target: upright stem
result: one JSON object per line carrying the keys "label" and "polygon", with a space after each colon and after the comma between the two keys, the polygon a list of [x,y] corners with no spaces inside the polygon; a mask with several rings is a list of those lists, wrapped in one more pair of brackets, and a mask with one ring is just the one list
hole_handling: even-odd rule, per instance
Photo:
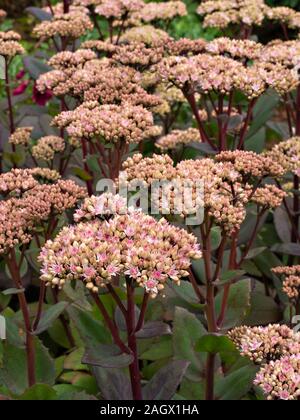
{"label": "upright stem", "polygon": [[[201,229],[201,233],[203,245],[203,255],[205,268],[207,288],[206,305],[206,313],[209,333],[217,333],[217,326],[215,310],[215,289],[212,275],[211,264],[211,247],[210,232],[208,228],[205,229],[205,224],[203,224],[200,229]],[[210,353],[209,353],[207,358],[206,373],[206,400],[214,400],[214,387],[215,365],[215,355]]]}
{"label": "upright stem", "polygon": [[[13,134],[15,130],[14,116],[13,109],[11,91],[10,87],[9,68],[9,62],[7,57],[5,60],[5,87],[8,104],[9,125],[9,128],[10,134]],[[12,144],[12,150],[15,154],[16,148],[15,144]]]}
{"label": "upright stem", "polygon": [[100,299],[98,295],[98,294],[91,292],[91,295],[99,309],[103,317],[105,322],[111,333],[114,341],[117,346],[119,347],[122,352],[129,354],[131,354],[130,350],[124,343],[121,339],[119,333],[119,332],[117,327],[110,317],[104,305]]}
{"label": "upright stem", "polygon": [[136,336],[136,324],[135,313],[134,290],[134,286],[131,280],[127,279],[127,309],[128,313],[127,322],[128,346],[132,352],[134,359],[132,363],[129,367],[132,388],[133,400],[142,400],[141,376],[140,375],[138,356]]}
{"label": "upright stem", "polygon": [[26,333],[26,346],[27,368],[28,383],[29,387],[31,387],[36,384],[35,365],[35,354],[34,337],[32,333],[29,309],[28,306],[24,291],[21,291],[23,288],[21,279],[16,258],[15,250],[13,249],[7,259],[7,264],[13,280],[16,286],[20,291],[18,294],[18,298],[20,307],[23,317]]}
{"label": "upright stem", "polygon": [[[224,286],[223,296],[220,315],[219,316],[217,324],[218,328],[221,328],[224,322],[226,314],[229,296],[230,296],[230,291],[232,283],[233,282],[230,282]],[[237,266],[237,234],[235,234],[232,240],[231,246],[230,257],[229,266],[229,270],[235,270]]]}
{"label": "upright stem", "polygon": [[207,358],[206,369],[206,377],[207,375],[206,384],[206,401],[213,401],[214,399],[214,379],[215,363],[216,355],[212,353],[209,353]]}
{"label": "upright stem", "polygon": [[208,143],[214,150],[218,150],[214,144],[209,138],[206,133],[203,126],[202,120],[201,120],[197,104],[195,99],[195,95],[192,93],[185,93],[185,96],[191,108],[197,122],[200,135],[201,139],[203,143]]}
{"label": "upright stem", "polygon": [[70,4],[70,0],[63,0],[64,12],[64,13],[68,13],[69,12]]}
{"label": "upright stem", "polygon": [[299,178],[296,174],[294,177],[294,188],[295,192],[294,195],[293,208],[294,218],[294,222],[295,230],[297,231],[292,230],[292,242],[298,242],[298,237],[297,233],[299,230],[299,198],[297,193],[296,192],[296,191],[299,192]]}
{"label": "upright stem", "polygon": [[[92,177],[87,162],[88,149],[87,146],[87,140],[84,138],[82,138],[81,140],[83,159],[84,167],[85,171],[89,177]],[[93,184],[91,179],[88,179],[86,182],[88,193],[91,196],[93,193]]]}
{"label": "upright stem", "polygon": [[254,108],[257,101],[257,99],[253,99],[250,103],[248,109],[246,117],[245,122],[241,131],[239,143],[237,148],[239,149],[243,149],[244,147],[244,143],[245,141],[248,128],[249,125],[251,120]]}
{"label": "upright stem", "polygon": [[[67,338],[72,349],[73,348],[74,348],[76,344],[72,333],[70,327],[70,325],[64,314],[60,314],[59,318],[65,331],[66,335]],[[58,303],[58,291],[54,289],[52,289],[53,297],[56,304]]]}

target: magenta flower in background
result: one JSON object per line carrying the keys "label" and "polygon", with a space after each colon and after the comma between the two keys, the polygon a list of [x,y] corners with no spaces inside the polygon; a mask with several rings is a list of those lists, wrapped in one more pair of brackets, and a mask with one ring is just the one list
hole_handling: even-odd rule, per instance
{"label": "magenta flower in background", "polygon": [[29,80],[25,80],[27,81],[24,81],[13,90],[13,96],[17,96],[23,94],[26,90],[29,84]]}
{"label": "magenta flower in background", "polygon": [[36,83],[35,82],[33,89],[33,101],[37,103],[37,104],[41,106],[45,106],[48,101],[52,98],[53,94],[51,90],[47,89],[44,93],[40,93],[36,87]]}

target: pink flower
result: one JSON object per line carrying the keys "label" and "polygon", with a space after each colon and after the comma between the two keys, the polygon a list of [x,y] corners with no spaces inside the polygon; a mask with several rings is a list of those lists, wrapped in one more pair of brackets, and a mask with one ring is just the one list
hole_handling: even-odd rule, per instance
{"label": "pink flower", "polygon": [[161,280],[163,276],[161,272],[162,271],[155,270],[152,275],[154,280]]}
{"label": "pink flower", "polygon": [[290,395],[288,391],[284,390],[282,391],[280,391],[279,394],[279,398],[282,400],[289,400]]}
{"label": "pink flower", "polygon": [[117,266],[113,265],[109,265],[107,268],[107,272],[110,274],[108,275],[115,276],[118,274],[119,270],[119,268]]}
{"label": "pink flower", "polygon": [[262,387],[265,394],[270,394],[273,389],[273,388],[270,384],[265,383]]}
{"label": "pink flower", "polygon": [[101,264],[106,262],[108,258],[108,256],[104,253],[100,254],[98,254],[96,258],[97,258],[97,262],[101,263]]}
{"label": "pink flower", "polygon": [[23,69],[19,71],[16,76],[16,79],[19,80],[23,79],[23,77],[24,77],[26,73],[25,69]]}
{"label": "pink flower", "polygon": [[63,268],[62,265],[58,264],[54,264],[50,266],[50,271],[52,271],[54,275],[59,275],[63,272]]}
{"label": "pink flower", "polygon": [[85,268],[84,266],[83,274],[84,278],[89,279],[95,276],[96,275],[96,271],[93,267],[87,266]]}
{"label": "pink flower", "polygon": [[141,273],[137,267],[131,267],[130,269],[125,272],[125,274],[129,276],[134,279],[139,278],[137,277],[141,276]]}
{"label": "pink flower", "polygon": [[153,293],[157,294],[158,292],[158,291],[157,287],[159,283],[155,280],[154,279],[150,279],[145,282],[145,288],[147,292]]}

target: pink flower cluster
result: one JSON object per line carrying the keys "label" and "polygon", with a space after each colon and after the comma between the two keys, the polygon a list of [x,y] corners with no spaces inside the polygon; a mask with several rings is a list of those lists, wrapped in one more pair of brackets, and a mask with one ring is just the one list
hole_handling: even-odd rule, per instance
{"label": "pink flower cluster", "polygon": [[86,191],[70,180],[60,180],[58,174],[46,169],[38,168],[31,170],[27,169],[23,170],[19,169],[0,175],[0,193],[6,198],[0,202],[0,254],[6,253],[18,244],[26,244],[30,242],[32,234],[42,221],[46,221],[50,215],[54,216],[62,213],[66,210],[74,207],[78,201],[86,196]]}
{"label": "pink flower cluster", "polygon": [[170,150],[175,149],[179,146],[185,145],[194,142],[201,142],[200,134],[198,129],[190,128],[186,130],[174,130],[169,134],[165,136],[159,138],[159,139],[156,143],[156,147],[163,151],[166,151]]}
{"label": "pink flower cluster", "polygon": [[140,11],[136,13],[136,17],[145,23],[149,23],[158,20],[171,20],[177,17],[187,16],[187,9],[185,3],[182,1],[168,1],[166,2],[152,2],[144,4],[144,7],[140,9]]}
{"label": "pink flower cluster", "polygon": [[300,400],[300,353],[298,354],[284,357],[276,361],[272,361],[263,367],[257,375],[254,384],[260,387],[267,396],[267,400]]}
{"label": "pink flower cluster", "polygon": [[122,105],[105,105],[99,106],[98,102],[85,102],[73,111],[69,111],[63,112],[53,119],[53,124],[61,128],[66,128],[69,135],[73,140],[85,138],[88,139],[97,138],[105,142],[110,143],[124,142],[127,143],[139,143],[149,135],[149,131],[153,128],[153,118],[151,113],[141,106],[134,106],[125,103]]}
{"label": "pink flower cluster", "polygon": [[[133,185],[137,182],[141,182],[150,187],[154,181],[177,181],[190,184],[192,188],[193,202],[197,206],[204,207],[208,214],[217,225],[221,226],[226,234],[230,235],[234,232],[238,231],[246,215],[246,207],[250,202],[254,202],[262,208],[267,209],[280,206],[286,193],[272,184],[262,185],[263,179],[269,176],[277,177],[284,173],[283,168],[277,163],[266,157],[254,153],[254,152],[238,151],[234,152],[224,152],[211,159],[188,160],[178,163],[176,167],[170,157],[166,155],[155,155],[151,158],[144,158],[138,153],[124,162],[121,180],[124,185]],[[199,201],[197,186],[200,182],[203,186],[203,198]],[[173,204],[176,209],[175,203],[171,203],[170,212]]]}
{"label": "pink flower cluster", "polygon": [[145,5],[142,0],[102,0],[100,4],[95,9],[96,13],[108,19],[128,19],[129,15],[142,9]]}
{"label": "pink flower cluster", "polygon": [[169,81],[179,88],[188,92],[198,92],[206,94],[210,92],[218,92],[223,94],[227,94],[235,90],[241,91],[250,99],[258,97],[266,91],[270,87],[276,90],[281,95],[295,89],[299,83],[299,79],[295,72],[285,67],[279,63],[275,64],[260,62],[255,62],[251,67],[246,67],[241,63],[230,58],[218,55],[201,54],[190,57],[169,57],[163,60],[158,66],[158,71],[163,81]]}
{"label": "pink flower cluster", "polygon": [[300,266],[298,265],[293,265],[295,266],[288,267],[282,266],[284,267],[277,267],[272,270],[275,274],[284,275],[283,288],[284,293],[286,293],[290,300],[296,303],[297,303],[300,295]]}
{"label": "pink flower cluster", "polygon": [[124,215],[128,213],[127,201],[119,195],[114,195],[111,193],[105,193],[98,196],[93,196],[86,198],[82,204],[79,209],[77,209],[74,215],[74,219],[76,223],[85,221],[89,221],[97,218],[105,220],[110,218],[116,215]]}
{"label": "pink flower cluster", "polygon": [[48,241],[43,249],[39,258],[42,264],[42,273],[41,280],[54,287],[62,287],[66,281],[75,280],[83,281],[88,289],[96,293],[112,281],[113,277],[123,274],[136,281],[137,285],[144,288],[153,298],[164,288],[165,283],[169,278],[179,284],[181,278],[188,275],[188,270],[192,259],[202,258],[196,238],[185,231],[170,225],[163,218],[159,221],[140,212],[135,212],[127,215],[118,215],[108,221],[96,220],[64,228],[54,241]]}
{"label": "pink flower cluster", "polygon": [[30,142],[31,136],[33,129],[33,127],[18,127],[14,132],[9,138],[9,142],[10,144],[19,145],[28,146]]}
{"label": "pink flower cluster", "polygon": [[65,141],[63,138],[56,136],[47,136],[39,139],[37,143],[32,148],[32,154],[37,160],[41,160],[47,162],[51,162],[54,158],[56,153],[62,153],[65,149]]}
{"label": "pink flower cluster", "polygon": [[298,400],[300,396],[300,333],[294,333],[291,329],[284,325],[270,325],[266,327],[239,327],[228,333],[229,337],[237,347],[243,356],[249,357],[249,358],[262,366],[255,379],[254,384],[260,387],[266,395],[268,400]]}
{"label": "pink flower cluster", "polygon": [[274,162],[278,162],[284,169],[286,173],[288,172],[292,172],[296,174],[300,174],[300,137],[293,137],[274,146],[270,151],[266,152],[266,156],[273,160]]}
{"label": "pink flower cluster", "polygon": [[17,55],[21,55],[25,53],[25,51],[23,47],[20,42],[21,38],[21,36],[17,33],[13,31],[9,31],[5,32],[0,32],[0,55],[1,55],[8,58],[12,58]]}
{"label": "pink flower cluster", "polygon": [[65,14],[63,13],[58,13],[54,15],[51,21],[44,21],[36,26],[33,30],[33,34],[38,38],[44,39],[48,39],[57,36],[65,37],[74,39],[78,38],[83,35],[88,31],[93,29],[93,24],[87,14],[81,11],[75,10]]}

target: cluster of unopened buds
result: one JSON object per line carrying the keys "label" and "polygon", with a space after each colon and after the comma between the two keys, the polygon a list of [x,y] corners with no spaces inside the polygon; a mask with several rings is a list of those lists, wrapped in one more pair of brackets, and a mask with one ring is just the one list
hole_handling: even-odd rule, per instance
{"label": "cluster of unopened buds", "polygon": [[300,19],[300,13],[288,7],[269,7],[264,0],[230,0],[222,1],[218,0],[216,1],[208,1],[202,2],[198,9],[198,13],[204,16],[204,27],[212,27],[225,28],[230,25],[239,25],[243,24],[249,27],[254,26],[261,26],[265,19],[273,21],[278,21],[285,24],[289,27],[295,29],[299,29]]}
{"label": "cluster of unopened buds", "polygon": [[65,141],[63,138],[56,136],[47,136],[39,139],[36,144],[32,148],[32,154],[36,160],[42,160],[46,162],[51,162],[54,158],[56,153],[64,152],[65,148]]}
{"label": "cluster of unopened buds", "polygon": [[200,137],[199,130],[194,128],[190,128],[186,130],[174,130],[169,134],[165,136],[160,137],[156,143],[156,147],[163,151],[167,151],[170,150],[175,149],[179,146],[184,145],[195,142],[199,142],[201,141]]}
{"label": "cluster of unopened buds", "polygon": [[188,270],[192,259],[201,258],[201,253],[195,237],[182,230],[171,225],[163,218],[159,221],[138,211],[132,211],[125,215],[117,215],[108,221],[95,220],[64,228],[54,241],[48,241],[43,249],[39,258],[42,264],[42,273],[41,280],[51,287],[63,287],[66,281],[75,280],[83,281],[88,289],[95,293],[110,284],[113,278],[122,274],[134,280],[138,286],[142,287],[154,298],[163,288],[168,278],[179,284],[181,278],[189,275]]}
{"label": "cluster of unopened buds", "polygon": [[290,300],[297,303],[299,299],[300,295],[300,267],[299,265],[295,265],[290,267],[289,266],[277,267],[271,270],[275,273],[284,277],[283,286],[283,291],[286,293]]}
{"label": "cluster of unopened buds", "polygon": [[31,136],[33,129],[33,127],[18,127],[14,132],[9,138],[9,143],[18,146],[16,145],[28,146],[30,142]]}
{"label": "cluster of unopened buds", "polygon": [[20,42],[21,40],[21,36],[17,33],[13,31],[8,31],[6,32],[0,32],[0,55],[1,55],[9,59],[17,55],[21,55],[25,53],[25,51],[23,47]]}
{"label": "cluster of unopened buds", "polygon": [[108,143],[116,143],[120,142],[131,143],[139,143],[149,135],[149,131],[153,128],[153,117],[151,113],[141,106],[134,106],[125,103],[122,105],[104,105],[100,106],[97,102],[85,102],[73,111],[67,111],[63,112],[53,119],[53,123],[60,128],[65,128],[72,139],[79,140],[83,138],[88,139],[97,138]]}
{"label": "cluster of unopened buds", "polygon": [[300,174],[300,137],[293,137],[274,146],[270,151],[266,152],[266,156],[267,156],[275,162],[278,162],[285,170],[285,172],[291,172],[296,174]]}
{"label": "cluster of unopened buds", "polygon": [[82,36],[88,31],[93,29],[93,24],[90,19],[88,15],[80,10],[75,10],[68,13],[56,13],[50,21],[45,21],[39,24],[33,29],[33,33],[37,38],[46,39],[52,38],[56,36],[59,36],[67,38],[76,39]]}
{"label": "cluster of unopened buds", "polygon": [[300,362],[300,334],[296,333],[285,325],[270,325],[266,327],[239,327],[229,332],[229,336],[243,356],[248,357],[256,363],[262,366],[255,379],[254,384],[260,387],[270,400],[297,400],[300,396],[300,378],[299,374]]}
{"label": "cluster of unopened buds", "polygon": [[129,29],[121,36],[120,41],[122,43],[128,43],[135,42],[144,43],[150,46],[155,45],[159,43],[167,42],[171,39],[168,33],[161,29],[156,28],[151,25],[142,25],[144,26],[133,27]]}
{"label": "cluster of unopened buds", "polygon": [[76,223],[84,221],[90,221],[99,218],[105,220],[110,218],[116,215],[123,215],[127,214],[129,210],[127,206],[127,200],[117,194],[107,193],[97,196],[92,196],[86,199],[82,204],[79,209],[77,209],[74,215],[74,219]]}
{"label": "cluster of unopened buds", "polygon": [[86,191],[70,180],[61,180],[57,172],[42,168],[37,168],[33,169],[14,169],[9,172],[0,175],[0,193],[4,198],[0,203],[1,210],[0,223],[0,254],[8,252],[17,245],[29,243],[32,237],[34,231],[42,221],[46,221],[50,216],[61,214],[66,210],[75,207],[76,203],[86,196]]}
{"label": "cluster of unopened buds", "polygon": [[163,81],[168,81],[186,92],[198,92],[203,93],[218,92],[223,94],[227,94],[235,90],[243,92],[250,99],[257,98],[265,92],[270,87],[274,89],[280,94],[288,93],[297,87],[299,83],[299,79],[295,71],[284,66],[279,63],[275,64],[266,62],[256,61],[251,66],[247,67],[242,63],[231,58],[220,55],[199,54],[191,57],[168,57],[158,64],[158,71]]}
{"label": "cluster of unopened buds", "polygon": [[[138,153],[124,162],[121,177],[121,184],[133,186],[137,183],[141,183],[147,187],[152,187],[154,182],[161,181],[178,182],[182,185],[189,185],[192,191],[194,210],[200,206],[204,207],[216,224],[221,226],[228,235],[238,231],[246,215],[246,207],[249,202],[254,202],[264,210],[279,207],[287,194],[274,185],[270,184],[262,185],[263,179],[269,176],[277,177],[282,175],[284,171],[280,165],[269,158],[259,155],[253,152],[238,151],[234,152],[222,152],[213,159],[186,160],[179,163],[175,166],[171,158],[167,155],[156,155],[144,158]],[[174,184],[173,193],[175,199],[177,189],[179,184]],[[176,209],[175,201],[170,207],[170,212]],[[199,193],[204,194],[199,201]],[[167,211],[166,207],[160,210]]]}
{"label": "cluster of unopened buds", "polygon": [[218,0],[216,1],[206,1],[201,3],[197,10],[199,14],[204,16],[204,27],[212,27],[225,28],[231,24],[244,24],[248,26],[256,25],[260,26],[264,20],[266,11],[267,11],[268,7],[263,0],[228,0],[224,1]]}
{"label": "cluster of unopened buds", "polygon": [[103,0],[95,9],[96,13],[101,16],[105,17],[107,19],[126,19],[135,12],[137,12],[143,8],[145,4],[142,0]]}
{"label": "cluster of unopened buds", "polygon": [[161,20],[165,21],[172,20],[176,17],[181,17],[187,15],[187,9],[185,3],[182,1],[168,1],[166,2],[152,2],[144,4],[144,7],[138,12],[135,15],[136,18],[146,23],[149,23],[154,21]]}

